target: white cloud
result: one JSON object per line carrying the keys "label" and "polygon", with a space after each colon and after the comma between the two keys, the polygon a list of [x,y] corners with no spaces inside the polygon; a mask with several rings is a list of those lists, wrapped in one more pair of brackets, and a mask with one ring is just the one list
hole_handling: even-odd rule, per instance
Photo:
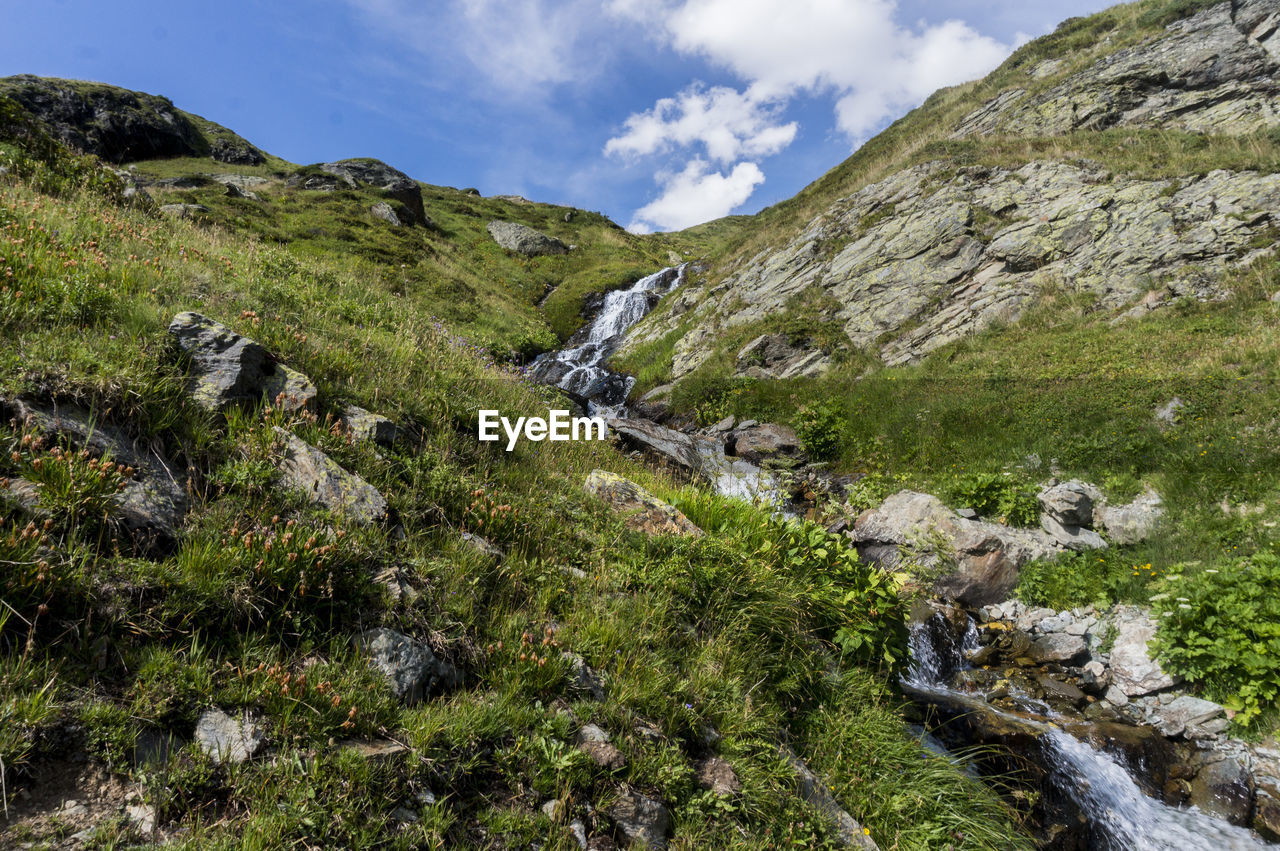
{"label": "white cloud", "polygon": [[766,176],[754,162],[739,163],[727,175],[711,170],[705,161],[695,158],[680,173],[659,173],[656,177],[663,188],[662,195],[636,212],[630,228],[634,232],[644,233],[655,227],[664,230],[677,230],[726,215],[749,198],[759,184],[764,182]]}
{"label": "white cloud", "polygon": [[661,98],[650,111],[632,114],[626,121],[624,133],[607,141],[605,153],[636,156],[701,144],[713,160],[726,164],[744,157],[767,156],[778,152],[791,143],[798,129],[796,122],[776,123],[775,109],[751,96],[723,86],[708,88],[696,83],[673,98]]}
{"label": "white cloud", "polygon": [[466,61],[484,76],[496,95],[527,96],[541,87],[566,83],[592,75],[601,58],[602,40],[594,37],[602,25],[596,4],[588,0],[450,0],[446,3],[425,4],[411,0],[346,0],[375,30],[448,67],[452,59]]}

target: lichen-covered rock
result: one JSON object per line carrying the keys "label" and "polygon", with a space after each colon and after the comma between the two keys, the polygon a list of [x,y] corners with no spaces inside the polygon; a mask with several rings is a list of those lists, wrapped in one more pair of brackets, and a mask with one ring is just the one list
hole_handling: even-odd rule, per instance
{"label": "lichen-covered rock", "polygon": [[1164,513],[1161,496],[1148,487],[1144,492],[1128,504],[1116,506],[1104,505],[1099,511],[1099,526],[1105,530],[1110,540],[1117,545],[1133,544],[1147,539],[1154,531]]}
{"label": "lichen-covered rock", "polygon": [[402,226],[402,223],[392,207],[387,202],[378,202],[370,207],[370,213],[376,218],[396,227]]}
{"label": "lichen-covered rock", "polygon": [[1273,21],[1280,8],[1274,0],[1242,0],[1236,3],[1221,3],[1169,26],[1164,37],[1110,54],[1043,93],[1028,99],[1024,90],[1009,90],[961,121],[955,136],[1000,134],[1042,136],[1059,134],[1079,129],[1097,130],[1120,126],[1165,127],[1194,132],[1234,134],[1247,133],[1280,123],[1277,77],[1280,72],[1280,41]]}
{"label": "lichen-covered rock", "polygon": [[651,535],[671,534],[698,537],[704,533],[678,510],[653,496],[638,485],[613,473],[597,469],[590,474],[585,483],[585,491],[602,499],[615,511],[626,515],[625,522],[628,527]]}
{"label": "lichen-covered rock", "polygon": [[558,239],[548,236],[532,228],[516,223],[500,221],[494,221],[487,224],[487,229],[492,238],[503,248],[527,256],[556,255],[568,253],[568,247]]}
{"label": "lichen-covered rock", "polygon": [[345,408],[340,418],[340,422],[349,435],[356,440],[372,442],[385,447],[393,446],[398,435],[398,429],[390,419],[370,412],[358,406],[350,405]]}
{"label": "lichen-covered rock", "polygon": [[369,657],[371,662],[386,678],[397,698],[407,704],[417,703],[429,695],[455,687],[461,680],[456,668],[438,659],[426,645],[408,636],[390,629],[378,628],[366,631],[355,640],[356,646]]}
{"label": "lichen-covered rock", "polygon": [[662,802],[651,798],[628,786],[624,786],[620,791],[617,800],[605,810],[607,814],[630,841],[639,847],[653,849],[664,849],[667,844],[667,837],[672,827],[671,815]]}
{"label": "lichen-covered rock", "polygon": [[272,428],[284,445],[284,453],[279,465],[284,486],[304,492],[311,501],[357,522],[366,524],[380,522],[388,518],[389,509],[387,501],[378,490],[353,473],[348,472],[324,453],[277,426]]}
{"label": "lichen-covered rock", "polygon": [[187,391],[197,403],[208,410],[219,411],[233,405],[252,405],[264,400],[289,412],[312,406],[318,391],[307,377],[279,362],[260,344],[233,331],[221,323],[195,312],[185,312],[176,315],[167,329],[192,361]]}
{"label": "lichen-covered rock", "polygon": [[197,721],[194,736],[196,743],[218,763],[239,764],[251,758],[260,750],[265,741],[265,736],[258,724],[246,714],[237,719],[216,708],[203,712]]}
{"label": "lichen-covered rock", "polygon": [[[118,526],[128,535],[137,553],[148,555],[164,555],[176,544],[188,507],[185,471],[162,454],[158,447],[136,442],[119,427],[101,422],[89,411],[72,406],[43,406],[19,400],[10,402],[0,399],[0,415],[15,419],[45,435],[55,435],[67,441],[73,447],[86,449],[99,458],[104,457],[135,471],[115,499]],[[39,509],[39,486],[20,480],[9,480],[7,495],[26,511]]]}
{"label": "lichen-covered rock", "polygon": [[773,379],[785,379],[799,377],[817,377],[831,367],[831,358],[820,349],[793,344],[785,334],[766,334],[755,338],[737,353],[734,377]]}
{"label": "lichen-covered rock", "polygon": [[1170,675],[1165,673],[1149,653],[1148,644],[1156,633],[1156,623],[1143,611],[1135,607],[1117,606],[1112,621],[1117,633],[1109,656],[1114,685],[1130,698],[1173,686],[1177,681]]}
{"label": "lichen-covered rock", "polygon": [[1015,585],[1022,565],[1034,559],[1051,558],[1061,551],[1053,539],[1042,531],[1016,529],[986,522],[961,518],[934,496],[910,491],[901,491],[885,500],[880,506],[859,516],[850,534],[862,559],[886,569],[895,568],[902,560],[905,549],[914,561],[929,569],[951,561],[957,569],[938,581],[937,591],[965,606],[976,607],[1004,600]]}

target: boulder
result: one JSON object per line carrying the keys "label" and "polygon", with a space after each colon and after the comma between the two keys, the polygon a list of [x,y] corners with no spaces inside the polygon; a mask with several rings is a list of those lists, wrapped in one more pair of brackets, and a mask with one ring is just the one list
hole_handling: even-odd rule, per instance
{"label": "boulder", "polygon": [[1149,654],[1148,643],[1155,634],[1156,624],[1144,611],[1131,606],[1117,606],[1113,620],[1117,634],[1109,657],[1114,683],[1127,697],[1139,696],[1173,686],[1177,681],[1162,670],[1159,664]]}
{"label": "boulder", "polygon": [[455,687],[462,678],[453,666],[436,658],[428,646],[406,635],[386,628],[377,628],[366,631],[355,639],[356,646],[369,657],[371,662],[386,678],[397,698],[409,705],[419,702],[429,695]]}
{"label": "boulder", "polygon": [[736,794],[741,791],[741,784],[729,762],[718,756],[712,756],[701,761],[697,766],[695,776],[699,785],[719,796],[726,797]]}
{"label": "boulder", "polygon": [[568,253],[568,246],[559,240],[548,236],[532,228],[517,223],[501,221],[492,221],[487,225],[487,229],[492,238],[504,249],[527,256],[558,255]]}
{"label": "boulder", "polygon": [[737,353],[734,376],[763,379],[787,379],[801,377],[815,377],[827,371],[831,365],[831,358],[820,349],[793,344],[786,334],[766,334],[755,338]]}
{"label": "boulder", "polygon": [[[135,471],[115,500],[120,527],[129,537],[139,554],[164,555],[175,545],[188,508],[185,472],[164,455],[157,444],[139,444],[118,427],[98,421],[90,411],[72,406],[43,406],[19,400],[8,402],[0,399],[0,414],[20,421],[42,434],[61,437],[73,448],[84,448],[97,457],[106,457]],[[39,509],[38,486],[20,479],[9,480],[4,492],[10,500],[29,512]]]}
{"label": "boulder", "polygon": [[389,507],[381,493],[358,476],[347,471],[320,450],[311,446],[277,425],[272,431],[284,442],[284,453],[279,465],[284,486],[304,492],[311,501],[359,523],[370,524],[388,519]]}
{"label": "boulder", "polygon": [[784,456],[796,457],[800,454],[799,440],[794,430],[786,426],[766,423],[747,428],[740,428],[732,434],[726,444],[726,454],[758,464],[768,459]]}
{"label": "boulder", "polygon": [[1081,658],[1087,654],[1087,647],[1082,637],[1061,633],[1053,633],[1038,637],[1032,643],[1028,651],[1029,658],[1038,663],[1049,662],[1069,663]]}
{"label": "boulder", "polygon": [[626,515],[625,523],[628,527],[649,535],[672,534],[686,536],[699,537],[704,533],[674,507],[654,497],[638,485],[616,474],[597,469],[590,474],[585,483],[585,488],[588,493],[601,498],[615,511]]}
{"label": "boulder", "polygon": [[1072,480],[1047,487],[1039,493],[1038,500],[1045,514],[1057,521],[1061,525],[1087,528],[1092,528],[1094,520],[1094,506],[1101,501],[1101,495],[1097,488],[1077,480]]}
{"label": "boulder", "polygon": [[430,225],[430,220],[426,214],[420,185],[406,174],[378,160],[370,158],[356,158],[320,164],[319,170],[350,187],[369,186],[381,189],[388,197],[403,204],[411,224]]}
{"label": "boulder", "polygon": [[1164,513],[1161,496],[1149,487],[1129,504],[1116,506],[1106,505],[1099,510],[1099,526],[1106,531],[1109,539],[1117,545],[1129,545],[1145,540],[1153,533]]}
{"label": "boulder", "polygon": [[670,813],[662,802],[649,797],[628,786],[623,786],[616,801],[606,808],[607,815],[614,821],[621,832],[635,845],[642,848],[663,849],[667,844],[667,836],[673,826]]}
{"label": "boulder", "polygon": [[1154,707],[1152,713],[1155,725],[1163,735],[1172,737],[1181,735],[1185,732],[1189,735],[1202,725],[1224,714],[1224,707],[1213,702],[1188,695],[1177,696],[1171,703]]}
{"label": "boulder", "polygon": [[215,763],[241,763],[251,758],[260,750],[265,738],[258,724],[245,715],[237,719],[217,708],[205,711],[197,720],[194,737],[198,746],[212,757]]}
{"label": "boulder", "polygon": [[596,701],[605,701],[606,693],[601,677],[589,666],[580,655],[563,650],[560,657],[569,664],[569,683],[571,690],[587,696]]}
{"label": "boulder", "polygon": [[306,376],[280,363],[260,344],[235,332],[218,322],[195,312],[184,312],[175,316],[167,329],[191,360],[191,367],[187,390],[196,403],[209,410],[220,411],[232,405],[251,405],[266,400],[288,412],[313,406],[318,391]]}
{"label": "boulder", "polygon": [[344,410],[339,419],[342,426],[351,437],[359,441],[372,442],[388,448],[393,445],[398,435],[398,428],[389,418],[375,414],[355,405],[349,405]]}
{"label": "boulder", "polygon": [[578,748],[586,754],[596,766],[611,771],[619,771],[626,767],[626,758],[617,747],[610,742],[610,736],[601,728],[593,724],[587,724],[581,728],[578,734]]}
{"label": "boulder", "polygon": [[370,207],[370,213],[376,218],[397,227],[402,226],[402,223],[394,210],[387,202],[378,202]]}
{"label": "boulder", "polygon": [[689,473],[700,473],[703,467],[703,456],[694,437],[656,424],[648,420],[630,418],[626,419],[610,419],[607,424],[610,430],[620,438],[625,445],[637,448]]}
{"label": "boulder", "polygon": [[1041,528],[1047,533],[1059,544],[1066,549],[1078,552],[1100,549],[1104,549],[1108,546],[1106,541],[1094,530],[1082,526],[1066,525],[1047,511],[1041,515]]}
{"label": "boulder", "polygon": [[[1020,567],[1029,561],[1054,557],[1060,550],[1055,541],[1045,533],[1037,530],[1023,530],[959,517],[936,498],[926,494],[903,490],[885,500],[880,506],[859,516],[850,534],[862,559],[886,569],[893,569],[902,561],[904,550],[912,560],[928,570],[954,562],[955,569],[938,580],[936,591],[964,606],[974,608],[1004,600],[1016,584]],[[1046,616],[1055,614],[1048,609]]]}
{"label": "boulder", "polygon": [[1253,820],[1254,788],[1252,777],[1244,765],[1236,757],[1219,754],[1212,754],[1190,783],[1189,803],[1211,816],[1223,819],[1235,825],[1248,825]]}

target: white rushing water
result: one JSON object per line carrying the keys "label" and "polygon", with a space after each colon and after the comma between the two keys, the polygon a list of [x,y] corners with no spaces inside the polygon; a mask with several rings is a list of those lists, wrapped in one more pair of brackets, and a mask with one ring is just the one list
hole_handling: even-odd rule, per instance
{"label": "white rushing water", "polygon": [[532,365],[531,373],[537,380],[554,385],[588,400],[590,413],[617,417],[636,379],[609,371],[603,364],[621,343],[626,332],[648,314],[654,302],[654,294],[665,294],[684,283],[686,265],[676,268],[667,268],[639,280],[628,288],[607,293],[598,313],[590,325],[576,333],[570,340],[570,347],[541,355]]}
{"label": "white rushing water", "polygon": [[[1089,819],[1099,851],[1251,851],[1276,848],[1248,830],[1211,817],[1193,808],[1181,810],[1149,797],[1117,759],[1072,736],[1050,722],[1008,713],[987,705],[991,712],[1041,733],[1044,746],[1039,754],[1054,786],[1066,793]],[[911,665],[903,677],[903,684],[926,698],[977,700],[978,696],[955,690],[947,684],[953,672],[967,667],[966,656],[978,647],[977,630],[971,619],[962,640],[957,642],[949,628],[930,627],[927,622],[913,626],[910,636]]]}

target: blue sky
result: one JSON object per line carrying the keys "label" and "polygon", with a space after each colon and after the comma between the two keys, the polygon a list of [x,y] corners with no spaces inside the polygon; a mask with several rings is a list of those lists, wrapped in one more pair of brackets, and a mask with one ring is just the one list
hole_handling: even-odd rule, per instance
{"label": "blue sky", "polygon": [[1021,41],[1052,30],[1060,20],[1110,6],[1097,0],[932,0],[355,0],[196,3],[140,1],[122,5],[92,0],[2,1],[0,75],[24,73],[96,80],[168,96],[179,106],[225,125],[272,153],[300,164],[362,155],[377,157],[428,183],[478,188],[485,194],[513,193],[602,212],[637,231],[678,228],[730,213],[749,213],[791,196],[938,87],[983,75]]}

